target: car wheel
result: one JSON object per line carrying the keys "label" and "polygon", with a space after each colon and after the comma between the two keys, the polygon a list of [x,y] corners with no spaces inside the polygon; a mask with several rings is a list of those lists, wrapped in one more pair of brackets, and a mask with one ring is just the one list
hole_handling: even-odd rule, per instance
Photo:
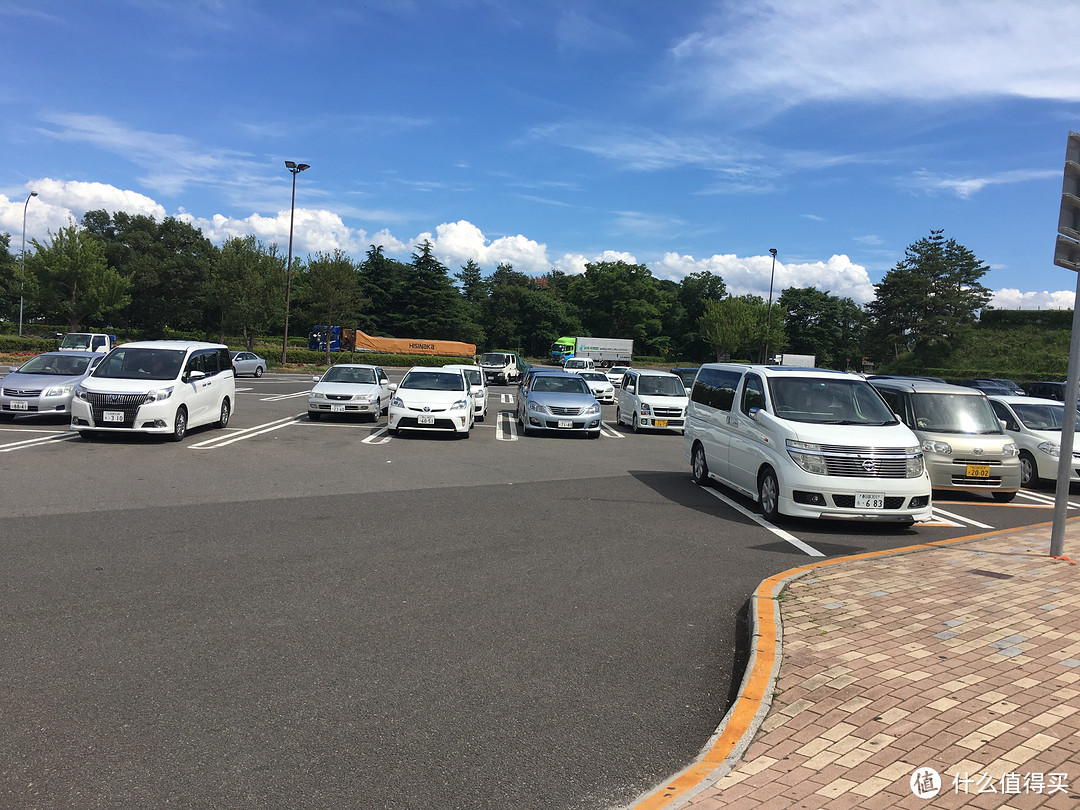
{"label": "car wheel", "polygon": [[1021,452],[1019,457],[1021,474],[1021,485],[1025,487],[1033,487],[1038,485],[1041,480],[1038,474],[1038,469],[1036,459],[1026,450]]}
{"label": "car wheel", "polygon": [[377,400],[376,405],[376,409],[372,415],[372,421],[376,422],[381,418],[382,412],[381,400]]}
{"label": "car wheel", "polygon": [[172,433],[169,438],[172,442],[181,442],[185,436],[187,431],[188,421],[186,408],[182,406],[177,410],[174,419],[174,428]]}
{"label": "car wheel", "polygon": [[1017,491],[1013,491],[1009,492],[992,492],[993,497],[996,502],[1005,503],[1011,502],[1016,497]]}
{"label": "car wheel", "polygon": [[314,411],[308,411],[308,417],[310,421],[318,421],[321,417],[321,413]]}
{"label": "car wheel", "polygon": [[260,366],[255,369],[254,375],[257,379],[258,378],[262,376],[264,372],[264,369]]}
{"label": "car wheel", "polygon": [[616,422],[617,426],[621,426],[622,422],[621,417],[621,413],[618,406],[616,406]]}
{"label": "car wheel", "polygon": [[229,422],[231,413],[229,400],[226,398],[222,400],[219,419],[215,424],[217,428],[222,429],[226,428]]}
{"label": "car wheel", "polygon": [[759,500],[762,514],[769,522],[776,522],[780,514],[778,509],[779,491],[778,483],[775,474],[769,467],[761,472],[758,482]]}
{"label": "car wheel", "polygon": [[702,485],[708,484],[709,476],[708,466],[703,447],[700,443],[695,443],[692,453],[692,472],[695,483]]}
{"label": "car wheel", "polygon": [[632,432],[639,433],[640,431],[638,424],[638,415],[635,411],[632,415],[631,423],[630,424]]}
{"label": "car wheel", "polygon": [[391,436],[395,436],[399,435],[399,430],[395,428],[388,427],[388,434]]}

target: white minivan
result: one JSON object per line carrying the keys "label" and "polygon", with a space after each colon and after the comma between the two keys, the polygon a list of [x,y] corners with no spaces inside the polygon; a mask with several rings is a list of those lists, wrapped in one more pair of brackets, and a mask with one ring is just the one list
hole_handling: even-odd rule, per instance
{"label": "white minivan", "polygon": [[863,378],[850,374],[803,368],[728,364],[705,364],[699,370],[690,397],[684,441],[685,456],[699,485],[713,479],[758,501],[763,515],[771,521],[784,516],[907,523],[928,520],[931,515],[931,485],[918,439],[896,417],[875,389]]}
{"label": "white minivan", "polygon": [[235,408],[235,380],[229,348],[222,344],[173,340],[129,342],[110,351],[93,372],[75,388],[71,408],[71,427],[88,439],[100,432],[128,433],[137,432],[165,435],[173,441],[182,441],[189,428],[210,424],[222,428],[226,427]]}

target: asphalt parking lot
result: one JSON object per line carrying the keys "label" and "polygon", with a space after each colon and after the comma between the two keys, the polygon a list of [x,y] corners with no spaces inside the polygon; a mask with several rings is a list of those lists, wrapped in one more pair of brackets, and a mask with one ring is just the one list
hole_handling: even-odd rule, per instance
{"label": "asphalt parking lot", "polygon": [[834,556],[1049,521],[1053,491],[1024,492],[1010,505],[975,497],[935,501],[935,521],[911,529],[797,522],[777,530],[761,522],[752,503],[723,490],[693,485],[679,435],[633,434],[614,426],[614,408],[605,405],[602,437],[520,437],[512,418],[514,387],[491,388],[488,417],[469,441],[436,435],[388,436],[384,423],[305,417],[309,378],[271,375],[238,380],[237,408],[228,430],[195,430],[179,445],[139,436],[84,441],[61,423],[21,420],[0,424],[1,509],[7,540],[0,547],[4,580],[0,706],[8,732],[0,742],[0,805],[44,807],[180,807],[591,808],[623,805],[694,758],[721,718],[740,669],[740,611],[759,580],[819,555]]}

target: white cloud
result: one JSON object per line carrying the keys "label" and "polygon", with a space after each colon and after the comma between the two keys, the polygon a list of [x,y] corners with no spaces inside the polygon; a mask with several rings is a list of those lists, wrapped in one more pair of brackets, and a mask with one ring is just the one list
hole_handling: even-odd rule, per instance
{"label": "white cloud", "polygon": [[948,177],[938,176],[926,170],[922,170],[915,173],[908,184],[911,187],[929,192],[944,191],[953,194],[962,199],[966,199],[981,191],[988,186],[1022,183],[1050,178],[1061,177],[1061,169],[1054,170],[1021,170],[1007,171],[980,177]]}
{"label": "white cloud", "polygon": [[435,237],[426,232],[418,235],[412,244],[417,245],[426,239],[432,242],[435,254],[446,264],[452,268],[462,265],[471,259],[483,267],[494,267],[503,262],[512,264],[516,271],[531,274],[542,274],[551,270],[551,263],[547,256],[547,246],[521,235],[501,237],[489,242],[483,233],[476,225],[464,220],[437,225]]}
{"label": "white cloud", "polygon": [[722,277],[731,295],[754,294],[768,300],[771,279],[774,302],[787,287],[807,288],[811,286],[839,297],[849,297],[860,304],[873,299],[874,293],[873,286],[864,267],[852,263],[846,255],[834,255],[827,262],[793,263],[776,262],[774,278],[772,256],[739,257],[732,254],[718,255],[699,260],[670,251],[653,268],[655,275],[677,281],[690,273],[706,271]]}
{"label": "white cloud", "polygon": [[1080,101],[1080,53],[1061,25],[1072,6],[1059,0],[911,0],[899,6],[894,0],[764,0],[746,5],[723,4],[704,30],[681,41],[672,52],[684,76],[713,100],[733,96],[770,97],[778,107],[816,100],[867,100],[904,99],[927,100],[1008,96],[1069,101]]}
{"label": "white cloud", "polygon": [[993,292],[990,304],[997,309],[1073,309],[1075,298],[1075,291],[1062,291],[1022,292],[1018,289],[1010,288],[1004,288]]}

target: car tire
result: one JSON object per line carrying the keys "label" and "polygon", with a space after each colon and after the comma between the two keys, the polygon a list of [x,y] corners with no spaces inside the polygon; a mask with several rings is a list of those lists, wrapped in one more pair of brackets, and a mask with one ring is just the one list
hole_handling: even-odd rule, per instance
{"label": "car tire", "polygon": [[1013,501],[1017,495],[1017,491],[1010,491],[1008,492],[994,492],[992,493],[994,501],[1001,503],[1007,503]]}
{"label": "car tire", "polygon": [[310,421],[318,421],[321,417],[321,413],[314,411],[308,411],[308,417]]}
{"label": "car tire", "polygon": [[777,523],[780,516],[778,507],[779,495],[779,487],[775,472],[770,468],[766,468],[759,474],[758,483],[758,497],[762,515],[770,522]]}
{"label": "car tire", "polygon": [[616,425],[621,427],[622,423],[621,416],[621,412],[618,406],[616,406]]}
{"label": "car tire", "polygon": [[377,400],[376,405],[376,409],[371,416],[371,420],[374,422],[378,422],[381,417],[383,411],[382,410],[381,400]]}
{"label": "car tire", "polygon": [[231,412],[230,403],[227,397],[222,400],[218,421],[215,422],[215,427],[222,429],[226,428],[230,420]]}
{"label": "car tire", "polygon": [[388,434],[391,436],[398,436],[399,434],[399,430],[395,428],[392,428],[388,427]]}
{"label": "car tire", "polygon": [[695,443],[693,448],[691,461],[693,480],[699,485],[705,485],[710,481],[707,461],[703,446],[699,443]]}
{"label": "car tire", "polygon": [[177,409],[174,419],[174,427],[172,432],[169,436],[170,441],[179,442],[183,440],[187,433],[188,421],[188,415],[185,407],[182,406]]}
{"label": "car tire", "polygon": [[260,366],[255,369],[254,376],[257,378],[261,377],[264,373],[264,369]]}
{"label": "car tire", "polygon": [[639,433],[640,431],[638,424],[638,415],[635,411],[632,415],[631,420],[630,426],[633,433]]}
{"label": "car tire", "polygon": [[458,437],[462,439],[470,439],[472,431],[470,429],[458,434]]}
{"label": "car tire", "polygon": [[1036,487],[1041,481],[1039,474],[1036,459],[1027,451],[1025,450],[1020,452],[1019,458],[1021,473],[1021,487]]}

